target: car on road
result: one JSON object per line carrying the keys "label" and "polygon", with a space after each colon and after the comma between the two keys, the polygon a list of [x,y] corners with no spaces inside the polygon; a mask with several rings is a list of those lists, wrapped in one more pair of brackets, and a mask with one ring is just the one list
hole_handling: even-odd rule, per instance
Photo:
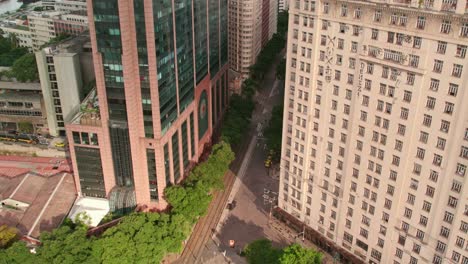
{"label": "car on road", "polygon": [[57,142],[56,144],[55,142],[55,147],[60,148],[64,148],[66,144],[64,143],[66,142]]}

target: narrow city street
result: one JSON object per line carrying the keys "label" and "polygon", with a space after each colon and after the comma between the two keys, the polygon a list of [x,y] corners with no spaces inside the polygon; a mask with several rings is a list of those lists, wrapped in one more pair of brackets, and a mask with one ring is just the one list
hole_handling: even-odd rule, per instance
{"label": "narrow city street", "polygon": [[[270,215],[271,210],[276,203],[279,184],[279,164],[273,164],[271,169],[265,168],[264,163],[268,153],[263,135],[263,131],[269,120],[273,107],[281,103],[284,83],[275,79],[275,69],[282,55],[279,55],[270,69],[263,83],[263,89],[256,95],[257,106],[252,118],[251,130],[246,138],[249,144],[245,153],[241,158],[239,168],[231,168],[237,176],[227,202],[234,202],[235,206],[232,210],[225,209],[211,239],[204,245],[202,253],[196,263],[210,263],[214,264],[229,263],[246,263],[245,259],[238,254],[249,243],[255,240],[265,238],[271,240],[274,246],[283,247],[295,242],[319,250],[316,246],[307,241],[301,241],[301,235],[286,226]],[[331,256],[324,253],[323,263],[333,263]],[[229,245],[230,239],[235,241],[234,248]]]}
{"label": "narrow city street", "polygon": [[[271,239],[276,246],[287,246],[291,241],[279,232],[279,228],[275,226],[276,221],[270,217],[270,211],[276,202],[279,182],[279,167],[277,163],[270,169],[265,168],[264,163],[268,151],[263,136],[263,131],[269,120],[273,106],[282,103],[283,82],[276,80],[275,72],[282,55],[279,55],[265,77],[262,88],[256,95],[257,106],[253,114],[250,133],[246,138],[249,144],[247,150],[241,160],[239,168],[232,168],[237,176],[228,201],[236,204],[232,210],[225,209],[212,238],[205,246],[201,258],[206,263],[245,263],[245,259],[237,255],[245,245],[254,240],[264,238]],[[236,244],[234,248],[229,247],[229,240],[234,240]]]}

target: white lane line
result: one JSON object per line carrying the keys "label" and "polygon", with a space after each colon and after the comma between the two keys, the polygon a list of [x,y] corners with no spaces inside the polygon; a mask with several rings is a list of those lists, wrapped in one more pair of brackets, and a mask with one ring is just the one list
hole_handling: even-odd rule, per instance
{"label": "white lane line", "polygon": [[275,90],[276,90],[277,86],[277,80],[275,79],[272,90],[271,91],[269,97],[272,97]]}

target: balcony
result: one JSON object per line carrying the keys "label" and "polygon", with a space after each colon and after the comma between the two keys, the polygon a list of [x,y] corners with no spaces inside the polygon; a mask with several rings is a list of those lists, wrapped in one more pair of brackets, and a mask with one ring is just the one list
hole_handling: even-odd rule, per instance
{"label": "balcony", "polygon": [[451,12],[455,12],[456,11],[457,3],[456,1],[449,1],[445,2],[445,0],[442,4],[441,9],[441,11]]}
{"label": "balcony", "polygon": [[393,0],[394,3],[403,4],[411,4],[411,0]]}

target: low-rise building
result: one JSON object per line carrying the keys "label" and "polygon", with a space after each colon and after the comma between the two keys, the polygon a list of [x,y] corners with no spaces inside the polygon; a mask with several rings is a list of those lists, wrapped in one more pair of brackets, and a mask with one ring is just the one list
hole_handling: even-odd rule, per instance
{"label": "low-rise building", "polygon": [[16,23],[4,23],[0,25],[0,29],[2,32],[3,37],[9,37],[13,36],[16,40],[17,45],[21,47],[25,47],[29,49],[32,49],[32,35],[27,26],[15,24]]}
{"label": "low-rise building", "polygon": [[54,136],[65,136],[65,123],[69,122],[78,111],[80,103],[84,96],[86,86],[94,80],[94,74],[91,49],[88,35],[85,35],[67,40],[58,44],[54,44],[44,48],[36,53],[36,59],[41,83],[41,87],[47,113],[47,121],[49,129],[49,133]]}
{"label": "low-rise building", "polygon": [[18,124],[22,122],[32,123],[34,133],[47,133],[47,125],[45,108],[41,93],[41,87],[39,83],[25,83],[6,81],[0,81],[0,130],[6,131],[9,130],[18,130]]}
{"label": "low-rise building", "polygon": [[66,11],[70,12],[81,11],[86,11],[87,7],[86,0],[56,0],[54,4],[54,9],[57,11]]}
{"label": "low-rise building", "polygon": [[79,14],[73,14],[68,12],[58,11],[52,11],[50,12],[35,12],[28,15],[29,30],[31,31],[32,45],[33,49],[37,50],[52,39],[62,34],[74,35],[78,35],[85,31],[88,27],[87,16]]}
{"label": "low-rise building", "polygon": [[86,11],[87,7],[86,2],[86,0],[42,0],[42,6],[47,10],[64,11],[69,12],[82,11]]}
{"label": "low-rise building", "polygon": [[75,186],[70,164],[65,159],[59,158],[26,157],[10,156],[0,156],[0,226],[5,225],[17,228],[21,237],[29,239],[35,239],[39,238],[40,234],[45,231],[49,232],[60,226],[75,202],[76,196]]}

